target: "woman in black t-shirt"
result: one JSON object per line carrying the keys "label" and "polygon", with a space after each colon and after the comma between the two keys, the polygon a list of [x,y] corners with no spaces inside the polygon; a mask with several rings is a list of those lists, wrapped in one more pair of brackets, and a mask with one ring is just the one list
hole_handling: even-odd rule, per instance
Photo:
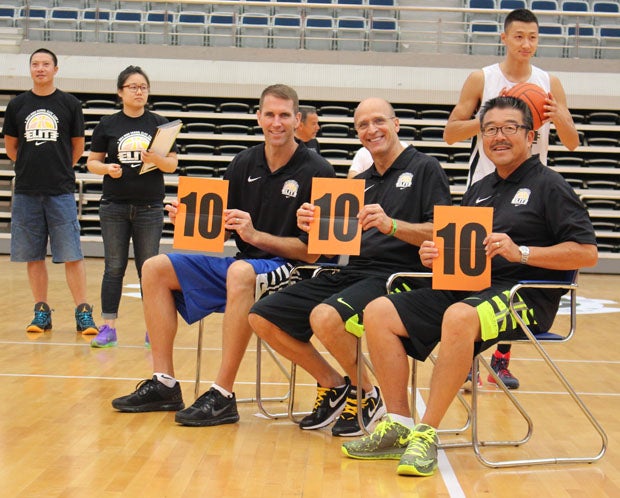
{"label": "woman in black t-shirt", "polygon": [[[99,213],[104,246],[105,266],[101,290],[102,317],[105,323],[99,329],[99,333],[91,342],[91,347],[111,347],[117,344],[116,326],[124,276],[128,261],[130,240],[133,241],[136,268],[140,279],[142,265],[146,259],[158,254],[163,225],[164,173],[174,173],[178,162],[175,148],[165,156],[147,150],[158,126],[167,122],[165,118],[146,109],[150,85],[148,77],[139,66],[129,66],[118,75],[117,92],[122,104],[122,110],[112,115],[103,117],[93,132],[91,148],[87,163],[90,172],[104,176],[103,189]],[[154,163],[157,168],[140,175],[142,163]]]}

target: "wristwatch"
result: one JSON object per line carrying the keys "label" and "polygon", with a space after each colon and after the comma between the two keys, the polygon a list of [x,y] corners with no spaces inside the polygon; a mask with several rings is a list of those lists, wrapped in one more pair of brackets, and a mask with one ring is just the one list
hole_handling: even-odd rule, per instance
{"label": "wristwatch", "polygon": [[521,258],[520,263],[523,264],[527,264],[528,259],[530,254],[530,248],[527,246],[519,246],[519,250],[521,254]]}

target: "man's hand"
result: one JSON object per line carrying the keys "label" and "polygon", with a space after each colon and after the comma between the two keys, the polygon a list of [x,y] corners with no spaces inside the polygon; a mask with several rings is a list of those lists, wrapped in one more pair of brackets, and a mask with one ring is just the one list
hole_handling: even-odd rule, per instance
{"label": "man's hand", "polygon": [[377,228],[382,234],[389,234],[392,230],[392,219],[386,215],[382,207],[378,204],[371,204],[363,207],[357,216],[360,224],[363,230],[367,230],[371,228]]}
{"label": "man's hand", "polygon": [[427,240],[422,243],[419,250],[420,259],[422,264],[426,267],[432,269],[434,259],[439,258],[439,251],[435,245],[434,241]]}
{"label": "man's hand", "polygon": [[309,232],[311,225],[314,220],[314,213],[316,208],[313,204],[307,203],[303,203],[301,207],[297,210],[296,214],[297,218],[297,227],[306,232]]}

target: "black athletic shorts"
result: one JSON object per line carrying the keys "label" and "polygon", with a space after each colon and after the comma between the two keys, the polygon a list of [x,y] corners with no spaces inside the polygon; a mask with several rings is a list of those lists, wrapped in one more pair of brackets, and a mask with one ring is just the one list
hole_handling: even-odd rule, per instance
{"label": "black athletic shorts", "polygon": [[[250,312],[259,315],[275,325],[296,339],[307,343],[312,335],[309,319],[310,313],[317,304],[325,303],[336,309],[348,329],[359,331],[362,327],[363,311],[367,304],[376,298],[386,294],[386,281],[390,273],[383,276],[369,276],[365,273],[344,270],[336,273],[324,272],[315,277],[304,280],[261,299],[255,303]],[[411,288],[417,284],[411,283]]]}

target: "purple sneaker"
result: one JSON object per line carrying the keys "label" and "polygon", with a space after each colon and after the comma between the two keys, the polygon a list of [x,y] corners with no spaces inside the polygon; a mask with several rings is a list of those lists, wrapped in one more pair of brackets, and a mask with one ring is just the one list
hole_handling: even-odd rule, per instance
{"label": "purple sneaker", "polygon": [[150,341],[148,333],[148,331],[145,332],[144,346],[148,349],[152,348],[151,347]]}
{"label": "purple sneaker", "polygon": [[99,328],[99,331],[95,338],[90,343],[91,347],[96,348],[104,348],[113,347],[117,346],[117,340],[116,329],[105,324]]}

